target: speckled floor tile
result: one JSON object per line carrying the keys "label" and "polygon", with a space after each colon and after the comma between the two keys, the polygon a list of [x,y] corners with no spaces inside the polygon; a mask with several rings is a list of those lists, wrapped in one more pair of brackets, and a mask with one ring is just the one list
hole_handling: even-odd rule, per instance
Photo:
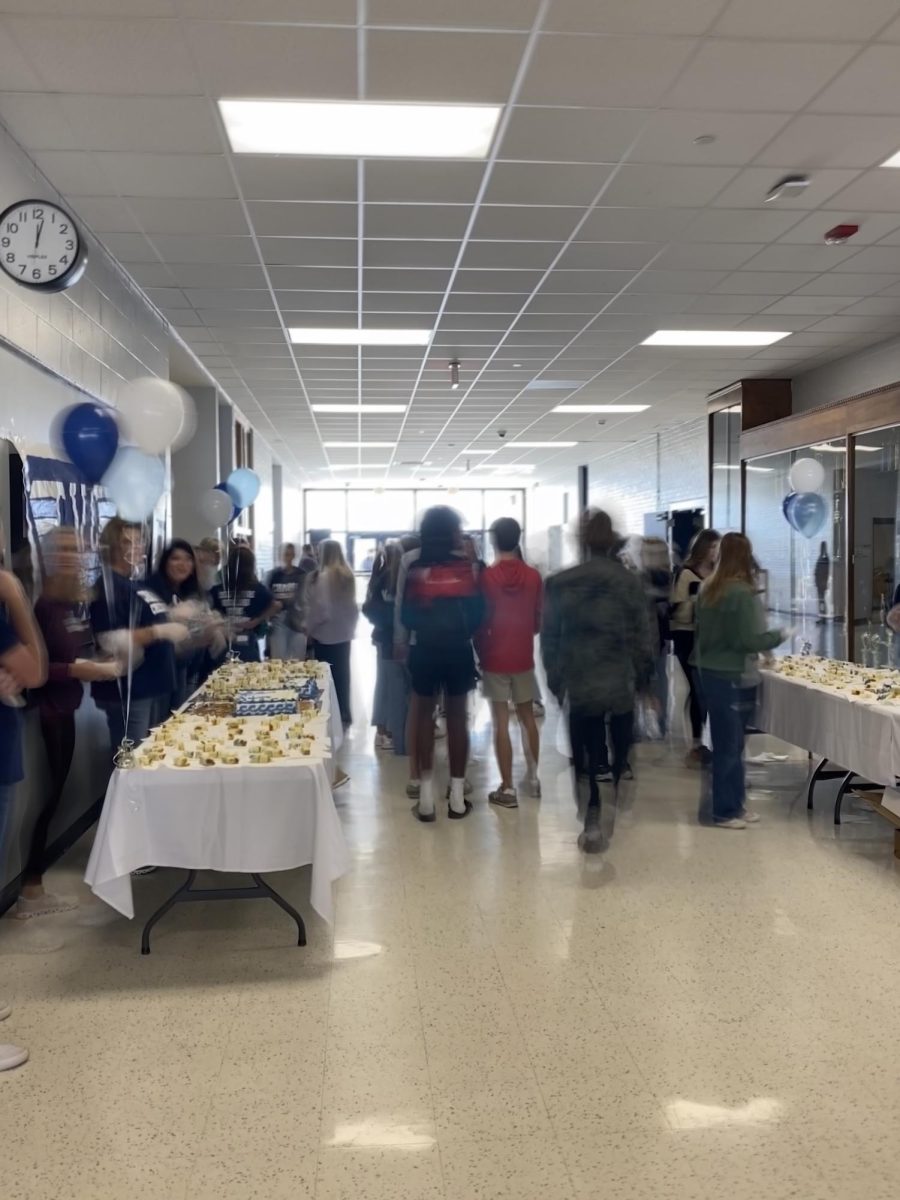
{"label": "speckled floor tile", "polygon": [[532,1136],[494,1140],[488,1149],[481,1143],[450,1143],[441,1145],[446,1200],[545,1200],[548,1196],[556,1200],[574,1200],[576,1191],[556,1140],[551,1136]]}
{"label": "speckled floor tile", "polygon": [[316,1200],[398,1200],[441,1200],[445,1195],[438,1147],[434,1144],[417,1144],[406,1147],[338,1148],[324,1147],[319,1153]]}

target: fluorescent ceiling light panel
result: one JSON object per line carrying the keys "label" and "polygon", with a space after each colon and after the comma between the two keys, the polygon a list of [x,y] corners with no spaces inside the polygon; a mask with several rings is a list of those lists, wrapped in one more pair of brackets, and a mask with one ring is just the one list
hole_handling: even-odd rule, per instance
{"label": "fluorescent ceiling light panel", "polygon": [[382,449],[389,448],[393,448],[396,444],[395,442],[375,441],[327,441],[322,444],[328,449],[353,449],[376,448]]}
{"label": "fluorescent ceiling light panel", "polygon": [[371,346],[427,346],[431,336],[431,331],[418,329],[372,329],[294,327],[289,329],[290,339],[295,344],[318,345]]}
{"label": "fluorescent ceiling light panel", "polygon": [[549,448],[571,448],[580,444],[576,441],[512,441],[504,445],[514,448],[532,448],[536,449]]}
{"label": "fluorescent ceiling light panel", "polygon": [[[714,464],[714,470],[723,470],[740,471],[741,468],[739,464]],[[772,473],[775,468],[770,468],[748,465],[746,469],[751,472],[764,473]]]}
{"label": "fluorescent ceiling light panel", "polygon": [[882,167],[889,168],[900,168],[900,150],[879,165]]}
{"label": "fluorescent ceiling light panel", "polygon": [[348,471],[360,469],[387,469],[391,464],[387,462],[381,463],[351,463],[331,464],[330,467],[323,469],[334,471]]}
{"label": "fluorescent ceiling light panel", "polygon": [[221,99],[218,103],[233,152],[240,153],[339,157],[483,159],[488,155],[501,111],[500,105],[474,105],[347,102],[320,102],[297,100],[249,100]]}
{"label": "fluorescent ceiling light panel", "polygon": [[313,413],[328,414],[402,414],[406,412],[407,406],[403,404],[329,404],[315,404],[311,406]]}
{"label": "fluorescent ceiling light panel", "polygon": [[658,330],[643,341],[641,345],[656,346],[719,347],[763,346],[770,345],[789,336],[790,331],[722,330]]}
{"label": "fluorescent ceiling light panel", "polygon": [[533,380],[525,386],[525,391],[553,390],[570,390],[582,387],[588,381],[582,380],[572,380],[546,379],[539,378]]}
{"label": "fluorescent ceiling light panel", "polygon": [[496,452],[492,449],[479,449],[471,448],[462,452],[462,454],[471,456],[474,455],[490,455]]}
{"label": "fluorescent ceiling light panel", "polygon": [[[809,446],[811,451],[826,452],[842,454],[846,453],[846,447],[822,443]],[[861,452],[878,452],[883,447],[867,445],[856,443],[854,449]]]}
{"label": "fluorescent ceiling light panel", "polygon": [[600,404],[564,404],[554,407],[553,412],[589,414],[594,413],[616,414],[637,413],[647,410],[650,406],[638,404],[631,405],[625,404],[621,405],[613,404],[608,405]]}

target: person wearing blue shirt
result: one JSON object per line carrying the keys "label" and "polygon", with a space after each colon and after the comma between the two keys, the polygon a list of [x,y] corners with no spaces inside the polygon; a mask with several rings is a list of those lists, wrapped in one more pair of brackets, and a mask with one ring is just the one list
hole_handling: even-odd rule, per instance
{"label": "person wearing blue shirt", "polygon": [[258,628],[279,608],[271,592],[257,577],[255,556],[249,547],[240,545],[232,547],[226,563],[223,584],[215,586],[211,592],[212,607],[222,613],[229,623],[231,647],[243,662],[258,662],[262,660]]}
{"label": "person wearing blue shirt", "polygon": [[[45,682],[47,671],[46,652],[25,593],[14,576],[0,570],[0,868],[6,860],[15,786],[24,776],[20,691],[27,687],[39,687]],[[14,1068],[27,1061],[28,1051],[12,1044],[0,1043],[0,1071]],[[9,1005],[0,998],[0,1022],[8,1017],[11,1011]]]}

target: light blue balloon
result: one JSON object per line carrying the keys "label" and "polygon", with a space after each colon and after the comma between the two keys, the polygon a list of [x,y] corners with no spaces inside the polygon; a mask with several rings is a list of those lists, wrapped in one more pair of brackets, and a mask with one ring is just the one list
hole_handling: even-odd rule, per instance
{"label": "light blue balloon", "polygon": [[253,471],[247,468],[240,468],[233,471],[227,478],[226,482],[230,493],[237,497],[236,506],[242,509],[248,507],[254,503],[260,491],[260,481],[258,475]]}
{"label": "light blue balloon", "polygon": [[823,529],[829,514],[829,506],[824,497],[817,493],[794,493],[787,506],[786,517],[794,529],[808,539],[815,537]]}
{"label": "light blue balloon", "polygon": [[101,483],[116,506],[118,516],[128,522],[141,522],[150,516],[163,493],[165,482],[165,468],[161,459],[144,453],[133,447],[122,447],[117,452]]}

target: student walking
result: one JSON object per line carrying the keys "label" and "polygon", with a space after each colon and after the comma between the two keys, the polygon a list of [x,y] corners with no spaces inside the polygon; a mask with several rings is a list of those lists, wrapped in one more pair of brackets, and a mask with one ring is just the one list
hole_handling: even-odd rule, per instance
{"label": "student walking", "polygon": [[692,660],[695,641],[695,611],[697,599],[702,583],[714,570],[721,537],[715,529],[706,529],[698,532],[691,541],[686,558],[674,577],[670,607],[670,628],[674,653],[684,674],[689,690],[689,713],[692,743],[685,760],[688,767],[707,766],[711,760],[711,753],[702,741],[707,709]]}
{"label": "student walking", "polygon": [[319,544],[320,567],[309,576],[306,586],[306,630],[309,641],[314,644],[316,659],[330,664],[344,728],[349,727],[352,720],[350,696],[351,692],[350,653],[359,613],[355,595],[355,576],[345,560],[341,546],[336,540],[327,539]]}
{"label": "student walking", "polygon": [[534,668],[534,639],[541,626],[543,584],[539,572],[524,562],[519,552],[521,527],[514,518],[499,518],[491,527],[490,532],[495,552],[495,562],[482,572],[481,580],[486,609],[485,621],[474,640],[482,672],[482,691],[491,706],[495,753],[501,778],[499,786],[489,794],[489,802],[501,807],[512,808],[518,807],[518,795],[512,779],[513,755],[509,732],[509,702],[514,703],[526,761],[525,787],[531,796],[540,797],[540,784],[538,779],[539,735],[534,712],[534,701],[538,696]]}

